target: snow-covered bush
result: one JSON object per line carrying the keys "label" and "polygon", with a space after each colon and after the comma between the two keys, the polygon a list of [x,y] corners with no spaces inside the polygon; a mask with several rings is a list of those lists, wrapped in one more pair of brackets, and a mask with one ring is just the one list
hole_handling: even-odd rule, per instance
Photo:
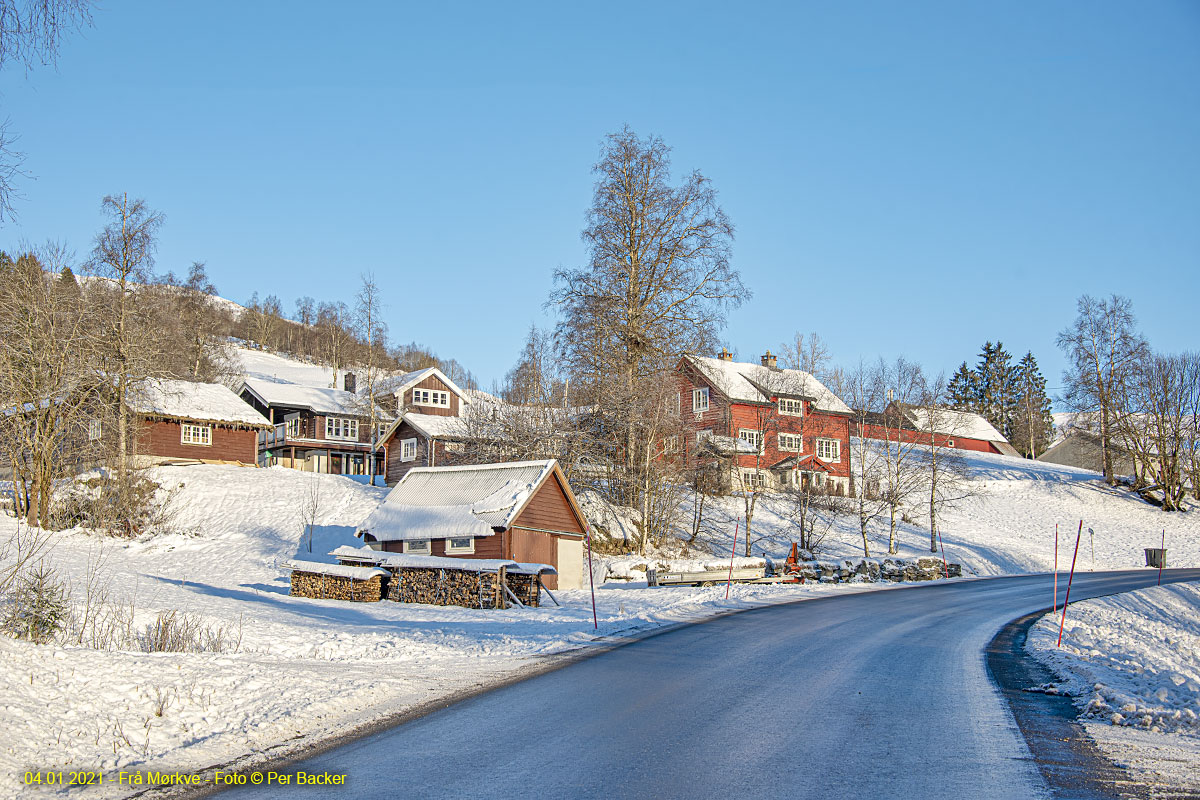
{"label": "snow-covered bush", "polygon": [[170,521],[169,494],[163,491],[160,485],[139,471],[131,471],[124,475],[113,472],[105,472],[78,479],[57,494],[51,511],[50,526],[60,530],[75,527],[86,528],[125,538],[133,538],[165,528]]}

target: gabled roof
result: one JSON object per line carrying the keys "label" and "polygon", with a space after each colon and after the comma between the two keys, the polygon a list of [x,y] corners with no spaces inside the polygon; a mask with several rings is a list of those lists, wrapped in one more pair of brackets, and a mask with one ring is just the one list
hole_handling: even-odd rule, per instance
{"label": "gabled roof", "polygon": [[771,403],[773,398],[781,395],[801,397],[811,400],[818,411],[849,414],[851,410],[846,404],[812,375],[801,370],[785,369],[774,369],[750,363],[726,361],[720,359],[688,354],[685,359],[695,367],[714,388],[731,401],[757,403]]}
{"label": "gabled roof", "polygon": [[133,411],[147,416],[221,424],[233,424],[248,427],[271,427],[270,421],[228,388],[220,384],[195,382],[180,380],[152,380],[140,382],[129,390],[128,405]]}
{"label": "gabled roof", "polygon": [[369,533],[376,541],[390,541],[491,535],[511,526],[535,492],[554,474],[561,483],[569,502],[580,521],[584,520],[554,459],[545,460],[445,467],[419,467],[409,470],[378,507],[360,525],[355,535]]}
{"label": "gabled roof", "polygon": [[942,434],[953,437],[967,438],[990,442],[1008,442],[984,417],[975,413],[944,408],[938,408],[932,415],[929,409],[909,406],[905,406],[904,412],[915,428],[921,432]]}
{"label": "gabled roof", "polygon": [[247,378],[243,381],[242,389],[247,390],[266,406],[277,406],[306,409],[318,414],[337,414],[355,416],[364,416],[361,401],[354,393],[332,388],[320,388],[289,383],[280,383],[254,378]]}
{"label": "gabled roof", "polygon": [[465,403],[472,403],[471,397],[446,376],[438,367],[429,367],[400,375],[393,379],[388,379],[388,390],[394,393],[399,398],[409,389],[431,376],[435,376]]}

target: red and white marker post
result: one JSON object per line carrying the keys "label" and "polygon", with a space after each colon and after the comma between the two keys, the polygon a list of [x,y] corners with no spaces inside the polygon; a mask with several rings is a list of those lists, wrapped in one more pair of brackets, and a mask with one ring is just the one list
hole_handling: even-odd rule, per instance
{"label": "red and white marker post", "polygon": [[1082,532],[1083,521],[1080,520],[1077,537],[1068,584],[1062,615],[1060,622],[1060,631],[1056,647],[1061,647],[1061,642],[1069,598],[1075,564]]}
{"label": "red and white marker post", "polygon": [[594,582],[594,574],[592,560],[592,551],[590,543],[590,524],[587,528],[587,541],[589,573],[589,579],[591,590],[591,595],[594,623],[594,630],[598,630],[598,619],[596,609]]}
{"label": "red and white marker post", "polygon": [[730,590],[734,559],[736,555],[737,541],[740,522],[735,523],[735,535],[733,540],[733,544],[731,552],[731,559],[729,572],[727,580],[727,590],[725,599],[729,599]]}
{"label": "red and white marker post", "polygon": [[1057,575],[1058,553],[1059,526],[1056,522],[1055,529],[1054,556],[1054,581],[1053,602],[1052,613],[1057,612]]}
{"label": "red and white marker post", "polygon": [[1160,564],[1158,574],[1158,580],[1157,585],[1161,586],[1161,578],[1164,562],[1165,564],[1165,529],[1163,529],[1162,536],[1162,540],[1160,556]]}

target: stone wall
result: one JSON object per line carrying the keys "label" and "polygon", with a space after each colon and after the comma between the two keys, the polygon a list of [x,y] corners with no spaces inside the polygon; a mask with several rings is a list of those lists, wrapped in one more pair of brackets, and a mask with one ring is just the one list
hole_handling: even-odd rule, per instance
{"label": "stone wall", "polygon": [[294,596],[322,599],[331,599],[358,602],[376,602],[381,600],[383,587],[381,575],[375,575],[365,580],[339,576],[328,575],[299,571],[292,571],[290,594]]}
{"label": "stone wall", "polygon": [[866,582],[889,581],[893,582],[933,580],[943,578],[948,572],[948,577],[962,577],[961,565],[952,563],[945,565],[940,557],[920,557],[915,559],[905,559],[895,558],[846,560],[838,562],[826,561],[805,561],[799,563],[799,574],[806,580],[833,583],[854,580]]}

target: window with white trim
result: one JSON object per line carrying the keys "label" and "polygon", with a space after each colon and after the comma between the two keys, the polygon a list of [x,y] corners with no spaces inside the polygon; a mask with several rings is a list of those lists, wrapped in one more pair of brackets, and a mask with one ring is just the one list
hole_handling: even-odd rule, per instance
{"label": "window with white trim", "polygon": [[778,410],[781,415],[798,416],[802,416],[804,409],[803,400],[788,398],[779,398],[778,403]]}
{"label": "window with white trim", "polygon": [[840,441],[835,439],[817,438],[815,444],[816,456],[823,461],[830,462],[840,462]]}
{"label": "window with white trim", "polygon": [[742,479],[743,487],[749,491],[753,491],[765,488],[766,480],[765,473],[755,470],[753,471],[747,471],[742,473]]}
{"label": "window with white trim", "polygon": [[663,443],[663,450],[664,454],[671,454],[679,452],[679,439],[678,435],[672,435],[664,438]]}
{"label": "window with white trim", "polygon": [[694,412],[700,413],[708,411],[710,406],[709,389],[708,387],[693,388],[692,397],[692,407]]}
{"label": "window with white trim", "polygon": [[429,555],[431,552],[430,539],[422,539],[420,540],[405,540],[403,543],[403,552],[406,554]]}
{"label": "window with white trim", "polygon": [[466,554],[475,552],[474,538],[470,537],[464,537],[462,538],[450,538],[446,540],[446,552],[450,554]]}
{"label": "window with white trim", "polygon": [[325,438],[357,441],[358,437],[358,420],[349,418],[339,417],[326,417],[325,426]]}
{"label": "window with white trim", "polygon": [[788,452],[802,452],[803,448],[803,438],[800,434],[780,433],[778,436],[778,450]]}
{"label": "window with white trim", "polygon": [[300,438],[300,418],[298,416],[285,420],[285,435],[290,438]]}
{"label": "window with white trim", "polygon": [[401,440],[401,446],[400,461],[405,462],[416,460],[417,455],[417,439],[415,438]]}
{"label": "window with white trim", "polygon": [[211,426],[207,426],[190,424],[181,424],[181,444],[190,445],[211,446],[212,442],[212,430]]}
{"label": "window with white trim", "polygon": [[91,441],[96,441],[101,439],[103,430],[101,420],[90,420],[88,424],[88,439]]}
{"label": "window with white trim", "polygon": [[450,408],[450,394],[446,391],[442,391],[426,389],[413,389],[413,404],[418,405]]}
{"label": "window with white trim", "polygon": [[762,451],[763,436],[762,432],[754,429],[739,429],[738,435],[739,439],[750,444],[758,451]]}
{"label": "window with white trim", "polygon": [[677,416],[681,414],[682,404],[682,393],[678,391],[673,399],[673,403],[670,407],[670,412]]}

